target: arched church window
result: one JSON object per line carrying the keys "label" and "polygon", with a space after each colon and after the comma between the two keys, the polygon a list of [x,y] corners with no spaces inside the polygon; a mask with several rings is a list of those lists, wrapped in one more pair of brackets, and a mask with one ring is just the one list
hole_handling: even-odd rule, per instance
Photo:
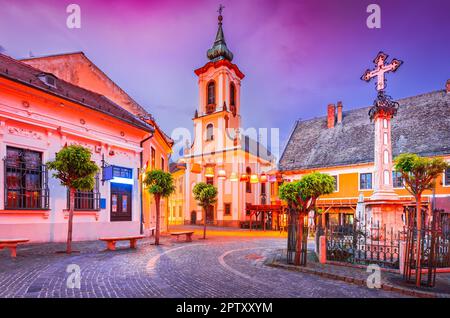
{"label": "arched church window", "polygon": [[235,106],[235,87],[234,83],[231,83],[230,86],[230,104],[231,106]]}
{"label": "arched church window", "polygon": [[246,191],[247,193],[251,193],[252,192],[251,189],[251,185],[250,180],[251,172],[252,172],[250,167],[247,167],[246,170],[247,177],[246,186]]}
{"label": "arched church window", "polygon": [[207,103],[208,105],[215,104],[215,83],[216,82],[212,81],[208,83],[207,90]]}
{"label": "arched church window", "polygon": [[213,129],[213,124],[208,124],[206,127],[206,140],[209,141],[215,140],[214,139],[214,132],[213,134],[214,127]]}

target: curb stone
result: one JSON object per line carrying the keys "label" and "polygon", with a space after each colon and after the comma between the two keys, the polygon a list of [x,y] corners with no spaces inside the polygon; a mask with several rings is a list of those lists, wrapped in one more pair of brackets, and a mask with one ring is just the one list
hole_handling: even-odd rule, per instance
{"label": "curb stone", "polygon": [[[338,280],[346,282],[357,285],[364,286],[366,285],[366,281],[362,279],[357,279],[347,276],[324,272],[308,268],[295,267],[294,265],[283,264],[276,261],[277,257],[274,257],[271,262],[266,262],[266,266],[274,267],[289,270],[317,275],[331,279]],[[385,283],[382,283],[380,289],[387,291],[395,292],[410,296],[422,298],[449,298],[450,296],[446,294],[425,292],[414,290],[410,290],[406,288]]]}

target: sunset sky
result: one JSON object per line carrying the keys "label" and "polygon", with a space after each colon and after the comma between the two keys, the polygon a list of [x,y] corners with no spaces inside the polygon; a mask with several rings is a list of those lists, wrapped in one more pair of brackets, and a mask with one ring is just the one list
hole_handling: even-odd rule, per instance
{"label": "sunset sky", "polygon": [[[217,9],[220,2],[224,5],[224,31],[228,47],[235,55],[234,61],[246,75],[243,81],[241,103],[244,127],[280,128],[282,146],[296,120],[325,115],[327,104],[343,100],[344,110],[370,105],[375,97],[374,85],[359,80],[365,69],[373,67],[372,60],[380,50],[404,61],[397,73],[388,75],[388,93],[396,99],[444,88],[445,81],[450,78],[450,1],[442,0],[413,1],[347,0],[276,1],[272,0],[222,0],[122,1],[0,0],[0,51],[17,59],[28,57],[31,51],[34,56],[82,51],[97,65],[137,101],[151,112],[168,134],[176,127],[192,128],[192,117],[198,101],[197,79],[193,70],[207,63],[206,52],[212,45],[217,29]],[[81,29],[68,29],[66,25],[66,8],[71,2],[81,5]],[[371,2],[381,5],[381,29],[368,29],[366,8]]]}

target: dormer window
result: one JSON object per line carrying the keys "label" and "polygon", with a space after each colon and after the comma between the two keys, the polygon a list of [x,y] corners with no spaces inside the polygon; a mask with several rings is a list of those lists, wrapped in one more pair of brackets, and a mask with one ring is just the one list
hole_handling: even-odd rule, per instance
{"label": "dormer window", "polygon": [[49,74],[42,74],[37,77],[42,81],[42,82],[48,86],[55,88],[56,88],[56,79],[53,75]]}

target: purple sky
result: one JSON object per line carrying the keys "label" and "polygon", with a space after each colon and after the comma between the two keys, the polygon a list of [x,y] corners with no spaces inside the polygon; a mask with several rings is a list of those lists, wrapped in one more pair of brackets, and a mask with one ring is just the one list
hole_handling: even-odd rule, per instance
{"label": "purple sky", "polygon": [[[0,50],[16,58],[28,57],[30,51],[36,56],[81,50],[135,99],[152,113],[168,134],[177,126],[192,129],[191,119],[198,102],[197,80],[193,70],[207,63],[206,50],[212,46],[217,28],[217,9],[220,2],[224,4],[224,31],[228,46],[235,56],[234,61],[246,75],[242,85],[242,114],[244,127],[279,127],[283,146],[295,120],[325,115],[327,104],[342,100],[345,109],[371,105],[375,96],[374,85],[363,82],[359,79],[366,68],[373,67],[372,60],[380,50],[405,62],[397,73],[388,75],[388,93],[396,99],[443,88],[446,80],[450,78],[450,2],[446,0],[411,1],[407,0],[327,0],[296,1],[256,0],[216,0],[122,1],[0,0]],[[68,29],[66,25],[66,6],[71,3],[80,4],[82,12],[82,29]],[[381,5],[381,29],[368,29],[366,8],[371,2]]]}

